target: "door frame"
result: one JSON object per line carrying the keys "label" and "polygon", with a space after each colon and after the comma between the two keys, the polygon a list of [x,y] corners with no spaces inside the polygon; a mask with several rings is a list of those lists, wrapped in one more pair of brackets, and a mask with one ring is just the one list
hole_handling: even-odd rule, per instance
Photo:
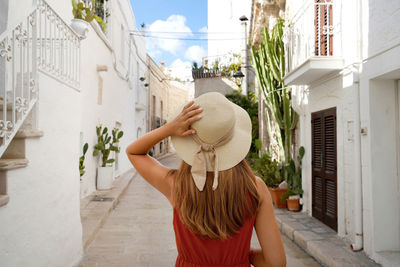
{"label": "door frame", "polygon": [[[338,167],[337,146],[338,148],[337,139],[337,108],[335,107],[317,111],[311,113],[311,212],[312,216],[316,218],[337,232],[338,230]],[[328,179],[327,178],[327,173],[325,173],[325,168],[326,164],[325,157],[325,144],[324,140],[325,130],[324,124],[326,116],[332,115],[333,114],[335,119],[334,128],[335,156],[335,174],[330,175],[328,174]],[[321,171],[315,171],[314,164],[314,143],[313,120],[318,117],[322,118],[321,125],[322,144],[321,148],[322,162],[323,162]],[[335,218],[333,219],[327,216],[326,215],[327,208],[326,205],[326,180],[331,180],[335,180]],[[317,175],[322,176],[322,210],[320,211],[314,208],[314,203],[315,197],[313,189],[315,181],[314,176]]]}

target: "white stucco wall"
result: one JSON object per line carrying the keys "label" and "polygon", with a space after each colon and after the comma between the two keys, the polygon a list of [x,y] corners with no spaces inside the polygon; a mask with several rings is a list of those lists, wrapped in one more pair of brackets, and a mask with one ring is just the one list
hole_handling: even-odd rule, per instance
{"label": "white stucco wall", "polygon": [[[87,38],[81,42],[81,80],[82,102],[83,108],[81,130],[82,134],[81,147],[88,141],[89,147],[85,161],[86,174],[82,177],[81,190],[81,197],[84,197],[96,190],[96,171],[101,161],[100,157],[92,157],[93,147],[97,141],[96,126],[100,123],[108,127],[111,135],[111,129],[120,124],[124,134],[120,141],[121,152],[140,135],[146,133],[146,109],[136,109],[138,105],[147,106],[147,90],[144,86],[144,82],[139,81],[139,77],[145,76],[146,68],[144,59],[146,54],[144,38],[137,36],[130,42],[129,37],[129,30],[134,30],[136,26],[132,10],[127,0],[112,1],[112,9],[110,18],[110,26],[106,36],[104,34],[105,42],[91,26]],[[129,170],[132,166],[125,154],[120,152],[117,164],[113,164],[115,177]],[[98,104],[98,90],[99,76],[103,81],[102,97],[102,104]],[[108,72],[96,72],[97,65],[107,66]],[[114,152],[110,156],[114,159]],[[106,41],[111,47],[107,47]]]}
{"label": "white stucco wall", "polygon": [[[337,204],[338,226],[338,235],[346,237],[350,240],[354,240],[354,189],[355,147],[354,143],[355,127],[356,98],[357,82],[355,78],[357,74],[357,70],[353,68],[345,68],[345,69],[314,82],[308,86],[294,86],[293,101],[295,108],[299,113],[299,146],[304,145],[306,152],[303,162],[303,175],[304,203],[303,210],[312,216],[312,172],[311,165],[312,161],[311,118],[312,113],[336,106],[337,148]],[[342,55],[346,66],[359,61],[360,47],[357,41],[358,21],[359,17],[355,12],[356,8],[355,1],[335,1],[333,20],[333,24],[339,29],[334,29],[334,54]],[[288,0],[286,4],[286,17],[288,21],[300,21],[305,14],[302,10],[307,7],[312,8],[313,1],[308,0],[302,1]],[[314,29],[302,29],[309,35],[308,31],[314,31]]]}
{"label": "white stucco wall", "polygon": [[368,46],[369,56],[370,56],[386,48],[388,48],[400,42],[400,29],[399,25],[400,9],[400,1],[396,0],[368,0],[366,4],[367,4],[368,8],[368,13],[369,23],[367,23],[368,27],[368,38],[366,35],[365,37],[368,42]]}
{"label": "white stucco wall", "polygon": [[[341,72],[324,77],[307,87],[294,87],[293,101],[294,105],[301,115],[299,133],[300,145],[305,145],[306,153],[303,163],[304,210],[311,215],[311,113],[334,106],[337,106],[337,142],[338,234],[354,241],[354,198],[355,186],[354,182],[355,168],[359,168],[355,161],[357,151],[355,151],[354,139],[358,134],[361,139],[361,154],[363,234],[363,248],[368,256],[385,266],[387,262],[381,251],[400,251],[400,210],[399,145],[399,100],[398,95],[400,75],[400,35],[398,27],[399,8],[400,2],[379,0],[380,1],[335,1],[341,14],[339,40],[345,68]],[[360,87],[360,111],[361,127],[364,133],[360,135],[355,124],[357,88]],[[288,15],[293,14],[302,6],[297,0],[287,0]]]}
{"label": "white stucco wall", "polygon": [[299,117],[300,121],[299,137],[300,141],[299,146],[304,146],[306,153],[303,162],[303,175],[304,203],[303,210],[310,215],[312,214],[312,171],[311,167],[312,157],[311,122],[311,113],[327,109],[332,107],[336,107],[337,134],[337,182],[338,220],[338,235],[353,237],[353,220],[352,218],[354,201],[352,187],[354,175],[354,136],[354,128],[354,115],[355,111],[354,94],[355,87],[351,84],[347,87],[343,87],[344,76],[338,76],[320,85],[311,86],[304,91],[300,87],[296,88],[295,99],[301,96],[305,98],[304,101],[297,110],[301,112]]}
{"label": "white stucco wall", "polygon": [[195,88],[194,97],[196,97],[202,94],[210,92],[219,92],[225,95],[225,94],[229,94],[233,92],[233,90],[238,88],[234,81],[233,82],[230,78],[222,77],[216,77],[212,78],[207,78],[195,79],[194,86]]}
{"label": "white stucco wall", "polygon": [[384,263],[384,257],[380,256],[379,251],[400,251],[400,200],[399,155],[399,97],[400,63],[400,42],[397,46],[377,56],[370,58],[363,66],[363,71],[360,76],[361,126],[368,133],[361,138],[363,186],[364,212],[363,216],[364,226],[365,250],[367,254],[380,263]]}
{"label": "white stucco wall", "polygon": [[[0,266],[76,266],[82,255],[82,228],[80,220],[80,197],[84,197],[95,190],[96,169],[98,165],[98,159],[92,156],[93,146],[97,140],[95,126],[102,123],[112,129],[117,121],[125,133],[120,142],[121,151],[137,137],[139,127],[145,132],[146,109],[138,111],[137,106],[147,104],[147,90],[137,78],[145,76],[146,66],[138,57],[146,58],[144,38],[135,37],[136,47],[129,47],[128,31],[136,27],[133,13],[128,0],[113,0],[113,7],[116,15],[124,14],[125,31],[119,47],[113,47],[113,35],[100,37],[91,25],[87,37],[80,44],[81,66],[80,73],[80,86],[77,90],[67,86],[44,74],[39,71],[39,97],[37,117],[37,127],[44,132],[44,137],[26,140],[26,158],[30,161],[27,167],[7,172],[10,203],[0,208]],[[19,0],[11,2],[9,13],[14,14],[8,24],[18,22],[32,6],[26,1]],[[49,5],[61,14],[67,24],[72,16],[70,2],[49,0]],[[85,141],[89,143],[89,149],[86,155],[85,166],[85,174],[79,183],[78,161]],[[132,167],[125,154],[121,153],[118,162],[119,169],[115,171],[115,176],[128,170]],[[99,77],[103,79],[102,104],[98,104]],[[96,69],[98,65],[106,66],[109,71],[97,73]],[[121,53],[124,48],[126,52],[122,58]],[[116,29],[121,29],[115,20]],[[114,54],[122,59],[113,58]]]}
{"label": "white stucco wall", "polygon": [[8,204],[0,208],[0,256],[1,266],[9,267],[26,266],[72,266],[79,261],[82,253],[82,228],[80,220],[79,175],[78,166],[79,151],[78,147],[80,126],[81,102],[79,92],[52,79],[40,73],[39,80],[40,88],[38,126],[44,133],[43,137],[26,140],[26,157],[29,161],[29,165],[24,168],[8,171],[8,192],[10,199]]}

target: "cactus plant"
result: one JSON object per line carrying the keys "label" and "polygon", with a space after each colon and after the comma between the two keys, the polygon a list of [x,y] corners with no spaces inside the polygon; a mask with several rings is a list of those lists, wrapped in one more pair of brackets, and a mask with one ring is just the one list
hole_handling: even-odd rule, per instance
{"label": "cactus plant", "polygon": [[277,142],[279,146],[283,150],[281,160],[288,164],[291,159],[291,134],[296,125],[298,116],[291,106],[291,89],[284,84],[285,68],[285,63],[284,44],[282,39],[283,33],[284,20],[280,18],[270,34],[267,28],[263,28],[263,41],[256,50],[254,46],[251,46],[252,58],[252,62],[253,66],[256,71],[257,79],[264,95],[267,106],[270,112],[266,112],[267,116],[271,113],[272,119],[268,117],[267,120],[272,122],[279,126],[280,131],[275,136]]}
{"label": "cactus plant", "polygon": [[104,32],[105,30],[106,25],[105,23],[102,18],[101,18],[95,14],[95,6],[96,0],[92,0],[91,8],[86,1],[76,0],[71,0],[73,9],[72,11],[74,18],[79,19],[86,20],[84,21],[90,22],[94,19],[100,24]]}
{"label": "cactus plant", "polygon": [[[88,149],[88,143],[85,143],[83,147],[83,155],[80,157],[79,162],[79,166],[80,176],[81,178],[84,174],[85,172],[84,168],[85,169],[84,163],[85,157],[85,155]],[[81,179],[82,181],[82,178]]]}
{"label": "cactus plant", "polygon": [[96,132],[98,139],[97,143],[94,147],[93,156],[97,156],[101,151],[102,157],[102,162],[101,166],[105,168],[107,163],[112,163],[116,160],[114,159],[110,159],[108,158],[110,154],[111,151],[115,151],[116,153],[120,152],[120,148],[116,145],[119,141],[119,140],[123,135],[123,131],[119,131],[119,129],[115,127],[112,131],[112,136],[109,136],[108,132],[108,128],[106,127],[103,128],[102,124],[98,125],[100,126],[96,126]]}

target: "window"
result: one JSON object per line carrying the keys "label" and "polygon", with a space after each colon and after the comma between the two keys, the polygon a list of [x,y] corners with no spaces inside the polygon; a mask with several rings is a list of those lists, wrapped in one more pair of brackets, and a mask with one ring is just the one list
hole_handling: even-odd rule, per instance
{"label": "window", "polygon": [[151,130],[155,129],[155,125],[156,123],[155,119],[156,115],[155,117],[156,109],[156,96],[153,95],[152,98],[152,103],[151,120]]}
{"label": "window", "polygon": [[332,2],[325,0],[315,0],[315,14],[314,18],[315,32],[315,56],[333,56],[333,17]]}
{"label": "window", "polygon": [[160,104],[160,108],[161,110],[160,113],[161,111],[160,116],[160,123],[162,126],[163,122],[163,102],[161,99]]}

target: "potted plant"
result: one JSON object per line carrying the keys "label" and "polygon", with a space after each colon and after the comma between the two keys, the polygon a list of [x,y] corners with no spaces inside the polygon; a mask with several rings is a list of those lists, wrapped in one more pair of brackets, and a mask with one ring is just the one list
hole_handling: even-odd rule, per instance
{"label": "potted plant", "polygon": [[80,0],[72,0],[72,5],[73,9],[72,11],[74,18],[71,22],[71,26],[74,31],[83,39],[85,36],[89,26],[89,22],[90,22],[94,19],[100,24],[104,31],[105,27],[105,23],[104,22],[99,16],[95,15],[95,0],[92,0],[92,4],[89,7],[88,2]]}
{"label": "potted plant", "polygon": [[302,181],[301,172],[302,160],[305,154],[305,150],[303,146],[301,146],[297,157],[298,163],[298,168],[295,163],[292,159],[286,168],[288,179],[288,190],[282,197],[282,201],[286,201],[288,209],[292,211],[300,211],[300,197],[303,192],[301,185]]}
{"label": "potted plant", "polygon": [[98,167],[97,180],[97,189],[102,190],[110,189],[112,185],[113,179],[113,168],[112,163],[116,160],[109,157],[111,151],[120,152],[119,147],[114,144],[119,143],[119,139],[123,136],[123,131],[119,131],[116,127],[112,132],[112,136],[109,136],[107,126],[103,130],[101,123],[98,127],[96,125],[97,143],[94,147],[93,156],[97,156],[100,152],[102,155],[102,161],[101,166]]}
{"label": "potted plant", "polygon": [[283,170],[282,165],[275,160],[272,160],[271,154],[265,152],[260,156],[252,159],[251,162],[252,166],[256,173],[260,178],[264,180],[270,192],[275,207],[280,208],[286,208],[286,201],[281,201],[282,195],[284,195],[287,191],[286,183],[283,178]]}
{"label": "potted plant", "polygon": [[85,157],[85,155],[88,149],[88,143],[85,143],[83,147],[83,155],[80,157],[79,162],[80,179],[82,182],[82,176],[83,176],[85,172],[84,168],[85,169],[84,163]]}

